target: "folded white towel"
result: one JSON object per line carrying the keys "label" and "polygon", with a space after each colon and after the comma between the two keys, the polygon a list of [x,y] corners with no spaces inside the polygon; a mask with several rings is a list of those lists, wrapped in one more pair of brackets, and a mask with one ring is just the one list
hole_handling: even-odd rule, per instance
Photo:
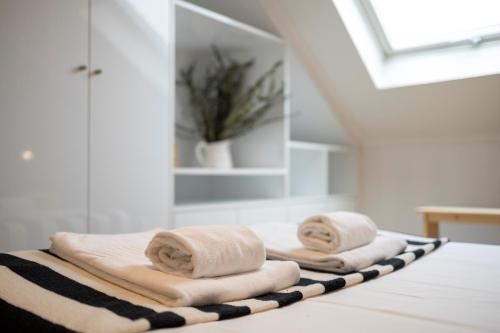
{"label": "folded white towel", "polygon": [[156,268],[164,272],[194,278],[221,276],[251,271],[260,268],[264,263],[266,255],[263,242],[247,227],[240,225],[213,225],[211,226],[200,226],[181,228],[170,231],[161,231],[156,234],[149,244],[145,252],[146,256],[150,259]]}
{"label": "folded white towel", "polygon": [[284,223],[270,223],[266,224],[259,224],[250,226],[253,231],[263,240],[265,245],[268,259],[287,260],[292,260],[298,263],[301,267],[337,273],[345,273],[360,270],[370,266],[379,261],[390,258],[402,252],[406,247],[406,241],[398,237],[382,236],[377,236],[373,242],[367,245],[351,250],[346,251],[336,254],[329,254],[305,248],[296,237],[297,229],[297,225]]}
{"label": "folded white towel", "polygon": [[297,234],[299,240],[303,243],[305,247],[314,250],[327,253],[338,253],[357,248],[368,244],[374,240],[377,234],[377,227],[368,216],[356,213],[338,211],[314,216],[308,219],[299,226]]}
{"label": "folded white towel", "polygon": [[168,306],[189,306],[221,303],[254,297],[265,293],[279,291],[296,283],[300,277],[300,272],[296,263],[290,262],[266,261],[261,268],[250,272],[216,278],[194,279],[168,274],[155,269],[143,252],[150,241],[159,230],[154,230],[147,232],[131,234],[105,235],[79,234],[62,232],[56,233],[51,237],[52,241],[51,252],[101,278],[120,286],[158,301]]}

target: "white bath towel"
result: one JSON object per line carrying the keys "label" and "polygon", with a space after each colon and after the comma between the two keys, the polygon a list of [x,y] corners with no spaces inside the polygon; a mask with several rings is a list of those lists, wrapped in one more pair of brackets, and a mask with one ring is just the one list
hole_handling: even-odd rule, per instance
{"label": "white bath towel", "polygon": [[308,249],[303,246],[296,236],[298,226],[294,224],[280,223],[268,223],[266,224],[259,224],[250,226],[253,231],[263,240],[265,245],[268,259],[287,260],[292,260],[298,263],[301,267],[318,270],[337,273],[344,273],[361,270],[379,261],[390,258],[400,253],[405,249],[407,244],[405,240],[398,237],[384,236],[377,236],[373,242],[367,245],[351,250],[346,251],[336,254],[328,254],[313,250]]}
{"label": "white bath towel", "polygon": [[346,212],[338,211],[314,216],[308,219],[299,226],[297,234],[299,240],[303,243],[305,247],[314,250],[327,253],[338,253],[357,248],[368,244],[374,240],[377,234],[377,227],[373,221],[366,215],[350,212]]}
{"label": "white bath towel", "polygon": [[284,289],[294,284],[299,280],[300,274],[297,264],[293,262],[266,261],[260,269],[245,273],[215,278],[193,279],[164,273],[154,268],[144,252],[149,242],[159,230],[133,234],[103,235],[79,234],[62,232],[53,234],[51,252],[101,278],[137,293],[156,300],[168,306],[187,306],[213,304],[243,299]]}
{"label": "white bath towel", "polygon": [[145,254],[149,258],[156,268],[164,272],[193,278],[214,277],[246,272],[258,269],[263,265],[266,257],[264,244],[250,229],[242,225],[213,225],[209,226],[198,226],[181,228],[169,231],[161,231],[156,234],[147,247]]}

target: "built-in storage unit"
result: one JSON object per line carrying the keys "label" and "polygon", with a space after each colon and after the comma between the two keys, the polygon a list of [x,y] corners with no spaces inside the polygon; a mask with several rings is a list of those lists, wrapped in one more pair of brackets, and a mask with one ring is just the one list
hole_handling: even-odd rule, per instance
{"label": "built-in storage unit", "polygon": [[[256,59],[247,80],[251,83],[278,60],[285,64],[276,75],[282,79],[287,97],[294,93],[291,89],[289,52],[283,40],[268,33],[184,1],[158,0],[43,0],[2,0],[0,14],[0,86],[0,251],[48,247],[50,235],[56,231],[115,233],[198,224],[229,223],[245,224],[272,221],[298,222],[309,215],[328,210],[355,208],[355,193],[351,179],[355,171],[351,165],[352,151],[349,147],[290,141],[290,111],[293,98],[287,98],[274,106],[269,116],[277,120],[233,140],[231,147],[235,167],[225,170],[199,167],[193,150],[198,140],[188,140],[175,135],[176,124],[190,126],[192,110],[185,91],[175,83],[178,72],[195,61],[202,67],[211,59],[210,48],[212,44],[233,58],[243,60]],[[311,104],[309,112],[314,113],[317,106]],[[313,123],[307,126],[317,131]],[[300,129],[300,120],[294,128]]]}
{"label": "built-in storage unit", "polygon": [[[217,169],[200,167],[196,160],[195,153],[196,140],[188,140],[179,135],[175,137],[176,163],[172,176],[175,184],[173,195],[174,227],[198,224],[223,223],[254,223],[274,221],[298,222],[309,215],[335,209],[355,209],[355,191],[351,190],[342,178],[335,176],[337,167],[344,164],[345,156],[351,154],[353,150],[344,145],[325,144],[290,141],[290,116],[291,102],[289,58],[289,52],[283,40],[278,37],[186,1],[178,0],[175,4],[176,27],[175,68],[177,74],[194,62],[202,68],[211,58],[210,47],[215,44],[224,53],[238,60],[255,59],[256,64],[251,70],[249,83],[279,60],[285,64],[280,74],[286,89],[287,98],[272,111],[272,115],[280,119],[235,140],[231,148],[235,166],[231,169]],[[184,127],[192,127],[191,107],[184,87],[176,86],[175,124],[180,124]]]}
{"label": "built-in storage unit", "polygon": [[169,120],[172,68],[172,2],[163,0],[96,1],[82,0],[2,0],[0,12],[0,87],[0,251],[49,247],[49,236],[56,231],[121,233],[167,226],[170,163]]}

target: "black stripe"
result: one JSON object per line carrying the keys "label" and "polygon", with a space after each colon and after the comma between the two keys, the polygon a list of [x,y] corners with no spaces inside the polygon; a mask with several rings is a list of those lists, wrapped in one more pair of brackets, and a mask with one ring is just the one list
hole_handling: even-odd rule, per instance
{"label": "black stripe", "polygon": [[300,278],[299,282],[295,285],[300,286],[309,286],[309,285],[321,283],[321,281],[307,278]]}
{"label": "black stripe", "polygon": [[350,275],[348,274],[356,273],[356,271],[344,272],[337,272],[333,271],[333,268],[327,269],[314,268],[304,267],[301,266],[300,268],[304,270],[321,273],[328,273],[340,276]]}
{"label": "black stripe", "polygon": [[58,333],[69,333],[75,332],[65,327],[51,322],[30,312],[8,303],[0,298],[0,327],[3,332],[12,332],[35,333],[51,332]]}
{"label": "black stripe", "polygon": [[371,270],[367,271],[362,271],[359,273],[363,276],[363,280],[364,282],[370,280],[379,276],[380,272],[377,270]]}
{"label": "black stripe", "polygon": [[419,259],[421,257],[425,254],[425,251],[422,249],[416,249],[418,250],[410,251],[415,254],[415,260]]}
{"label": "black stripe", "polygon": [[[178,326],[179,321],[185,321],[184,318],[174,313],[162,314],[159,318],[157,312],[151,309],[128,302],[106,294],[75,281],[56,272],[49,268],[38,263],[7,254],[0,254],[0,265],[6,266],[12,271],[24,278],[41,287],[63,296],[91,306],[104,308],[120,316],[133,320],[143,318],[152,318],[155,320],[150,321],[152,328],[170,327],[170,325]],[[158,318],[170,319],[158,326]]]}
{"label": "black stripe", "polygon": [[153,315],[147,316],[144,319],[148,320],[151,326],[151,329],[169,328],[182,326],[186,324],[185,318],[178,315],[172,312],[164,312],[156,313],[156,311]]}
{"label": "black stripe", "polygon": [[[345,279],[343,277],[339,277],[334,279],[328,280],[318,280],[306,278],[301,278],[297,284],[295,285],[302,286],[306,286],[314,284],[321,284],[323,285],[325,289],[325,293],[331,292],[342,288],[345,287],[346,283]],[[369,273],[366,275],[370,274],[374,274],[372,273]]]}
{"label": "black stripe", "polygon": [[61,257],[60,257],[54,253],[50,252],[50,249],[39,249],[41,250],[37,250],[39,251],[57,258],[63,261],[68,262],[67,260]]}
{"label": "black stripe", "polygon": [[393,266],[394,270],[395,271],[400,269],[404,267],[405,265],[405,264],[404,260],[397,258],[394,257],[389,259],[383,260],[377,263],[380,265],[389,265]]}
{"label": "black stripe", "polygon": [[250,307],[246,306],[235,306],[227,304],[216,304],[212,305],[196,306],[195,308],[204,312],[216,312],[219,316],[219,320],[235,318],[247,315],[251,313]]}
{"label": "black stripe", "polygon": [[440,247],[442,244],[441,240],[437,240],[433,242],[434,246],[434,250]]}
{"label": "black stripe", "polygon": [[303,294],[299,291],[292,291],[294,292],[282,293],[270,293],[254,298],[263,301],[274,301],[278,302],[280,308],[291,304],[301,300],[303,299]]}
{"label": "black stripe", "polygon": [[322,281],[320,282],[325,288],[325,293],[331,292],[342,288],[345,287],[346,283],[345,279],[341,277],[326,281]]}
{"label": "black stripe", "polygon": [[422,241],[410,240],[408,239],[406,240],[407,244],[416,246],[420,246],[432,243],[432,241],[424,242],[426,241]]}

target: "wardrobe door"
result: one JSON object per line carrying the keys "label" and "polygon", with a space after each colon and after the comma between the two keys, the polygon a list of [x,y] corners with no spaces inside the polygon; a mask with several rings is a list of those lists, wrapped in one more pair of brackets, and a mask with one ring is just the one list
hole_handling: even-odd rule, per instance
{"label": "wardrobe door", "polygon": [[46,248],[49,244],[49,237],[54,231],[63,230],[85,232],[87,228],[87,168],[88,112],[87,97],[88,75],[87,71],[89,12],[88,1],[70,0],[0,0],[0,251],[40,248]]}
{"label": "wardrobe door", "polygon": [[168,200],[169,140],[168,133],[169,91],[172,80],[169,71],[171,64],[171,0],[92,0],[91,27],[91,132],[90,203],[90,231],[97,233],[112,233],[138,231],[167,225]]}

